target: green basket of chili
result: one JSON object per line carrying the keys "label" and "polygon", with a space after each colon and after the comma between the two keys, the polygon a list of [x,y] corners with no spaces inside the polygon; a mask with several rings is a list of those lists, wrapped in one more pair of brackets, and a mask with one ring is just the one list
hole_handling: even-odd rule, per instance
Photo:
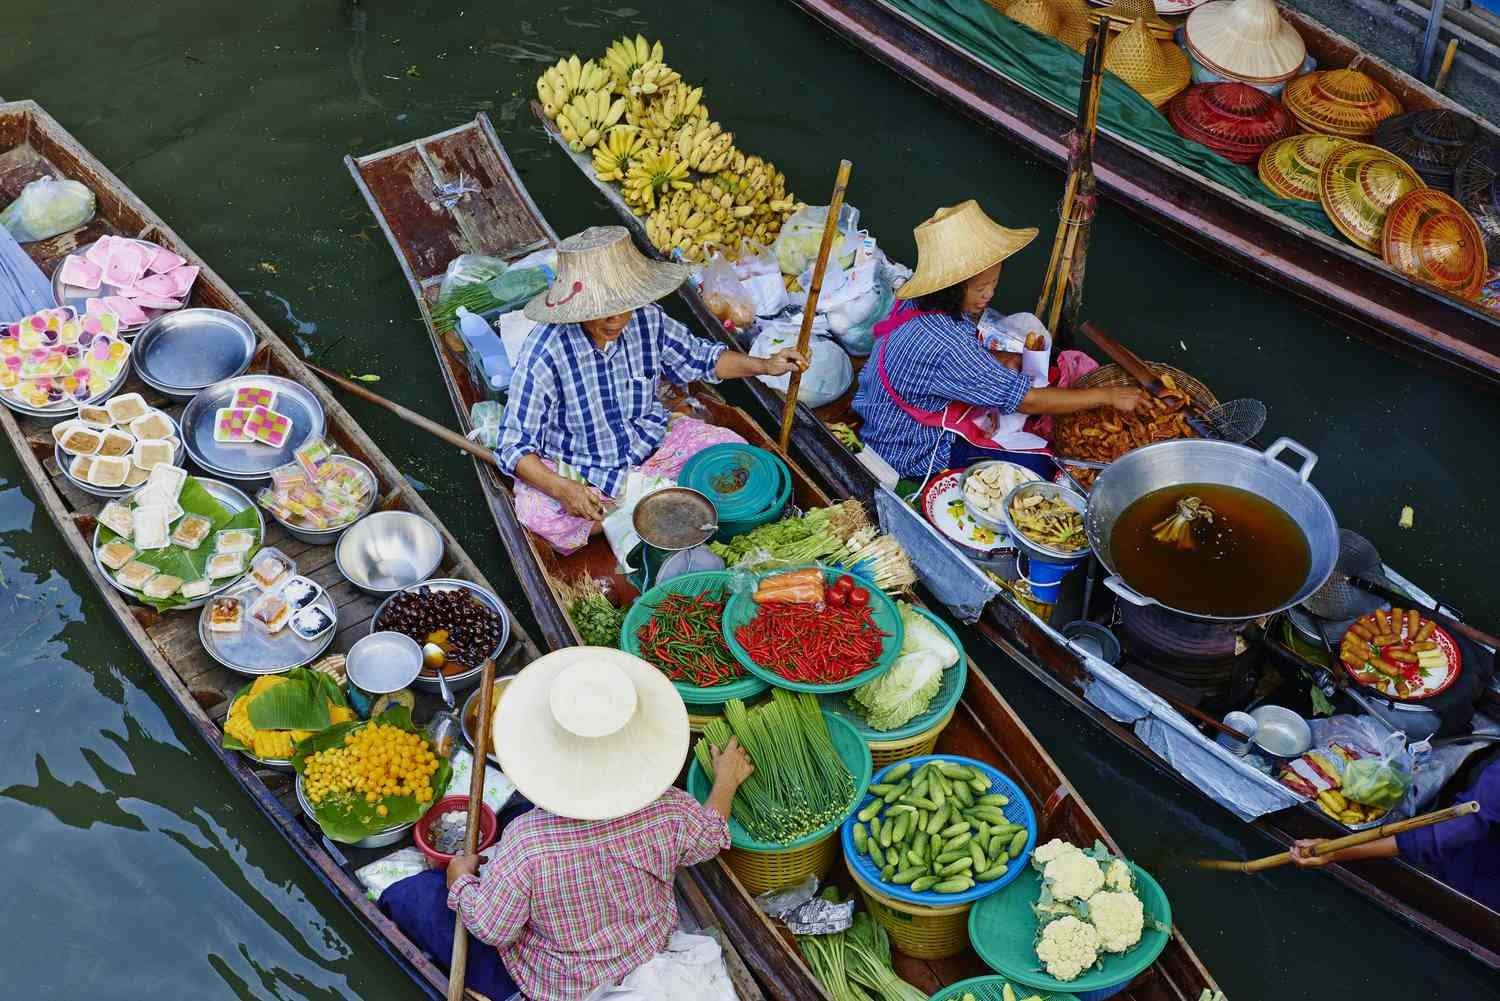
{"label": "green basket of chili", "polygon": [[[721,623],[730,574],[726,571],[698,571],[675,577],[648,590],[631,605],[621,626],[620,649],[646,660],[666,673],[685,702],[695,706],[717,706],[731,699],[749,699],[767,690],[767,682],[746,672],[724,645]],[[689,678],[723,677],[717,684],[698,684]],[[654,622],[658,636],[647,633],[643,644],[643,630],[651,630]]]}
{"label": "green basket of chili", "polygon": [[850,706],[847,695],[826,695],[819,698],[824,710],[844,719],[868,742],[885,743],[908,739],[929,730],[954,710],[961,697],[967,681],[968,661],[963,645],[956,633],[944,620],[923,607],[913,606],[912,611],[934,624],[949,640],[959,652],[959,661],[944,670],[942,683],[927,710],[915,717],[902,727],[884,731],[872,728],[858,710]]}
{"label": "green basket of chili", "polygon": [[[749,593],[733,593],[726,604],[723,620],[724,639],[733,656],[754,675],[777,687],[816,694],[849,691],[887,671],[898,656],[904,634],[898,607],[883,591],[842,569],[821,566],[829,592],[823,604],[757,603]],[[845,599],[837,603],[831,592],[845,576],[854,582]],[[760,576],[772,576],[777,570]]]}

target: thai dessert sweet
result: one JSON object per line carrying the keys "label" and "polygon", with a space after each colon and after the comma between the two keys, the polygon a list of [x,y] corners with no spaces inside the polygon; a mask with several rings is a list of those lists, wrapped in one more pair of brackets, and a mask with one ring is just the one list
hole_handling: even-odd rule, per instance
{"label": "thai dessert sweet", "polygon": [[187,549],[196,550],[208,536],[212,530],[213,525],[210,519],[198,515],[188,514],[183,517],[177,525],[171,536],[172,543]]}
{"label": "thai dessert sweet", "polygon": [[114,540],[100,547],[98,554],[99,561],[109,569],[118,571],[131,561],[137,551],[127,543],[120,540]]}

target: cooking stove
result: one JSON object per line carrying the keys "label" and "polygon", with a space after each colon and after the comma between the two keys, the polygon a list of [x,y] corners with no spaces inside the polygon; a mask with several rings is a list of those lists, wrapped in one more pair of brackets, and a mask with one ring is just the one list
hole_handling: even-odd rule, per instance
{"label": "cooking stove", "polygon": [[1204,710],[1221,713],[1247,700],[1256,684],[1260,653],[1240,635],[1251,622],[1214,622],[1187,618],[1154,606],[1138,606],[1122,601],[1118,603],[1120,622],[1116,631],[1126,652],[1137,662],[1166,679],[1199,695]]}

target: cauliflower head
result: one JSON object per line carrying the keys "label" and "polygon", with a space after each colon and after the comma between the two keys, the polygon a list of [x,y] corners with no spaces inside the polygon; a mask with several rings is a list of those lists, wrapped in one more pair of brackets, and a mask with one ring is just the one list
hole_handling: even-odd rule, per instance
{"label": "cauliflower head", "polygon": [[1059,854],[1046,864],[1043,873],[1043,878],[1049,887],[1054,898],[1061,901],[1077,899],[1088,900],[1101,889],[1104,883],[1104,874],[1098,862],[1082,852],[1075,851]]}
{"label": "cauliflower head", "polygon": [[1036,953],[1050,976],[1062,981],[1072,981],[1097,961],[1100,942],[1099,934],[1094,926],[1070,915],[1046,925],[1036,946]]}
{"label": "cauliflower head", "polygon": [[1031,857],[1031,865],[1038,871],[1042,871],[1047,863],[1062,854],[1077,853],[1081,851],[1078,847],[1059,838],[1055,838],[1050,841],[1036,848]]}
{"label": "cauliflower head", "polygon": [[1144,915],[1142,902],[1133,893],[1103,890],[1088,899],[1088,920],[1097,932],[1102,948],[1111,953],[1124,953],[1139,942],[1143,933]]}
{"label": "cauliflower head", "polygon": [[1106,890],[1127,893],[1134,893],[1134,877],[1129,867],[1122,859],[1112,859],[1105,870],[1105,882],[1104,886]]}

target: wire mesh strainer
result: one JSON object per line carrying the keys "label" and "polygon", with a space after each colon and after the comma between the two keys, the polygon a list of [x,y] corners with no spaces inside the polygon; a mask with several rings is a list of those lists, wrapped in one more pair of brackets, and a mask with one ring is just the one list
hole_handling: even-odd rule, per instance
{"label": "wire mesh strainer", "polygon": [[1339,529],[1339,553],[1333,570],[1323,585],[1302,602],[1302,606],[1314,615],[1329,621],[1340,621],[1352,617],[1364,607],[1365,591],[1352,583],[1353,578],[1382,573],[1382,563],[1378,552],[1369,540],[1349,529]]}
{"label": "wire mesh strainer", "polygon": [[1220,439],[1237,444],[1244,444],[1261,431],[1267,419],[1267,409],[1265,403],[1257,399],[1242,398],[1225,402],[1204,410],[1203,415],[1209,428]]}

